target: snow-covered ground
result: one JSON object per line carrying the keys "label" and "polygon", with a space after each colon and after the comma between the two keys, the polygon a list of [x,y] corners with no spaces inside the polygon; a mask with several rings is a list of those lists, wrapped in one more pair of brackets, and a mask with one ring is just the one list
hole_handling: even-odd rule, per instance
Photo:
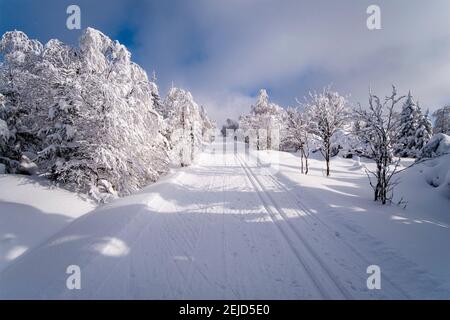
{"label": "snow-covered ground", "polygon": [[[332,162],[332,177],[323,177],[324,162],[312,158],[310,174],[306,176],[299,174],[299,158],[294,154],[272,151],[252,152],[249,157],[243,151],[234,152],[233,143],[226,144],[226,153],[220,140],[209,146],[199,157],[195,165],[181,169],[138,193],[115,201],[77,219],[50,238],[12,263],[0,273],[0,298],[133,298],[216,299],[389,298],[450,298],[450,253],[445,249],[450,240],[450,201],[447,181],[435,188],[428,182],[449,169],[449,156],[415,166],[401,173],[402,181],[396,192],[396,197],[407,202],[406,209],[398,205],[382,206],[372,201],[372,194],[364,171],[350,159],[334,158]],[[66,285],[68,265],[79,265],[81,272],[81,290],[67,290]],[[379,265],[382,275],[381,290],[367,290],[368,265]],[[45,216],[49,212],[58,212],[66,218],[58,228],[75,216],[88,210],[67,213],[78,205],[67,203],[67,210],[43,209],[33,215]],[[41,199],[29,210],[34,210],[47,201]],[[30,202],[23,196],[17,196],[16,202]]]}
{"label": "snow-covered ground", "polygon": [[[355,160],[338,157],[332,158],[332,177],[324,177],[324,162],[316,159],[310,159],[310,172],[308,176],[299,174],[297,155],[273,151],[261,151],[259,154],[261,163],[270,163],[276,160],[280,163],[279,171],[275,176],[286,183],[312,214],[332,225],[334,230],[360,251],[366,254],[371,264],[375,264],[392,274],[392,281],[397,282],[408,292],[410,297],[419,297],[423,298],[442,297],[450,298],[450,254],[441,246],[450,242],[450,185],[448,180],[450,172],[450,154],[411,167],[398,174],[399,184],[395,190],[394,202],[402,202],[398,205],[382,206],[372,201],[373,193],[363,166],[372,167],[370,162],[362,160],[362,167]],[[435,289],[424,289],[425,283],[434,283]],[[405,167],[411,165],[413,161],[404,159],[403,163]],[[433,186],[431,181],[439,181],[440,186]]]}
{"label": "snow-covered ground", "polygon": [[86,201],[74,193],[52,186],[47,180],[38,178],[18,175],[8,175],[0,174],[0,271],[26,251],[36,246],[60,230],[73,220],[94,209],[95,205],[90,201]]}

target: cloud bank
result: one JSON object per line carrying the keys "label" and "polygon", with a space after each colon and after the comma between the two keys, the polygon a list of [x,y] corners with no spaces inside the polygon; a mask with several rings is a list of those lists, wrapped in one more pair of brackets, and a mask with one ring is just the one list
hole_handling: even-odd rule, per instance
{"label": "cloud bank", "polygon": [[[247,112],[259,88],[267,88],[273,100],[282,105],[295,105],[295,98],[305,96],[309,90],[317,90],[330,83],[344,94],[351,94],[351,101],[366,103],[369,86],[380,95],[387,94],[392,83],[397,84],[400,92],[411,90],[424,109],[434,110],[450,101],[450,1],[436,0],[432,2],[400,0],[393,1],[381,0],[376,2],[381,8],[382,30],[369,31],[366,26],[366,9],[373,1],[342,0],[338,1],[310,0],[245,0],[212,1],[208,0],[130,1],[77,1],[82,10],[82,27],[92,26],[129,46],[135,60],[149,72],[156,70],[163,93],[173,84],[190,89],[199,103],[207,106],[210,114],[218,121]],[[43,42],[54,36],[74,44],[79,33],[65,29],[65,8],[74,1],[15,1],[14,5],[0,0],[0,30],[20,29]]]}

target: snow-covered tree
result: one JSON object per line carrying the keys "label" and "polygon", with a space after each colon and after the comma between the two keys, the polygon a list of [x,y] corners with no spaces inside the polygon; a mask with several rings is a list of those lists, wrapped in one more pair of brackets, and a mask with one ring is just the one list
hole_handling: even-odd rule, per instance
{"label": "snow-covered tree", "polygon": [[[5,120],[3,120],[0,115],[0,152],[3,155],[6,151],[8,147],[8,144],[11,134],[9,130],[8,126]],[[5,107],[5,98],[0,92],[0,114],[1,114],[3,110]]]}
{"label": "snow-covered tree", "polygon": [[34,68],[40,57],[42,50],[42,45],[38,42],[34,40],[30,40],[23,32],[17,31],[4,33],[0,42],[0,53],[3,57],[3,62],[0,66],[0,93],[3,97],[3,101],[0,113],[0,118],[7,127],[9,139],[3,145],[3,150],[0,156],[0,161],[5,165],[8,172],[15,172],[18,167],[23,154],[26,153],[30,156],[36,154],[39,149],[39,140],[37,136],[37,130],[40,125],[36,118],[36,111],[39,103],[45,95],[39,89],[38,85],[39,79],[34,73]]}
{"label": "snow-covered tree", "polygon": [[415,133],[415,138],[416,152],[415,157],[419,156],[420,153],[424,146],[428,143],[431,138],[433,134],[433,127],[429,116],[429,112],[427,109],[427,112],[423,115],[419,108],[419,109],[421,116],[418,123],[418,126]]}
{"label": "snow-covered tree", "polygon": [[200,116],[201,122],[202,136],[203,142],[207,143],[212,142],[215,136],[215,133],[216,123],[212,120],[209,117],[205,107],[201,105],[200,110]]}
{"label": "snow-covered tree", "polygon": [[81,37],[80,48],[71,48],[56,40],[51,40],[44,46],[34,40],[29,40],[24,33],[16,31],[7,33],[3,36],[0,46],[0,52],[5,57],[0,72],[0,91],[5,100],[1,109],[1,118],[7,125],[10,138],[1,159],[12,168],[11,172],[23,162],[24,156],[38,164],[40,170],[51,178],[90,193],[100,201],[105,194],[127,194],[157,179],[168,167],[167,143],[160,132],[162,119],[153,108],[154,90],[144,70],[131,61],[131,55],[125,47],[96,30],[88,28]]}
{"label": "snow-covered tree", "polygon": [[344,126],[348,117],[347,101],[345,97],[341,96],[338,92],[332,91],[330,87],[325,87],[321,93],[310,93],[309,98],[305,105],[308,115],[310,123],[310,131],[320,139],[321,145],[320,151],[325,159],[326,165],[326,175],[330,176],[330,163],[332,147],[331,138],[336,131]]}
{"label": "snow-covered tree", "polygon": [[309,148],[310,136],[307,114],[300,111],[299,108],[287,108],[283,122],[283,126],[281,136],[281,144],[283,149],[293,149],[300,152],[301,164],[300,162],[301,173],[308,174],[309,168],[308,160],[310,152]]}
{"label": "snow-covered tree", "polygon": [[435,119],[435,121],[433,131],[434,134],[442,133],[450,135],[450,106],[444,106],[444,107],[437,110],[432,114]]}
{"label": "snow-covered tree", "polygon": [[80,61],[76,50],[64,44],[57,40],[50,40],[44,47],[41,58],[36,68],[40,90],[46,98],[42,101],[37,114],[42,124],[41,128],[38,132],[38,135],[41,140],[41,147],[36,159],[42,170],[51,174],[56,162],[60,162],[65,158],[70,158],[76,150],[76,144],[73,144],[76,132],[75,122],[79,114],[83,104],[81,95],[80,70]]}
{"label": "snow-covered tree", "polygon": [[160,118],[153,108],[151,88],[145,71],[136,64],[131,61],[131,55],[125,47],[116,41],[113,41],[100,32],[89,28],[84,33],[80,41],[81,71],[83,85],[81,95],[84,106],[82,110],[81,117],[77,118],[77,127],[84,130],[78,130],[79,136],[79,156],[71,159],[63,166],[65,173],[72,175],[81,167],[83,171],[83,179],[87,178],[85,174],[88,173],[88,178],[94,181],[94,185],[99,187],[101,191],[115,190],[120,194],[127,194],[157,179],[159,175],[167,170],[168,159],[164,139],[160,132]]}
{"label": "snow-covered tree", "polygon": [[152,78],[149,84],[153,101],[153,106],[156,112],[158,112],[164,119],[168,117],[168,113],[160,96],[159,91],[157,84],[157,80],[156,73],[154,70],[153,73]]}
{"label": "snow-covered tree", "polygon": [[223,137],[226,137],[227,131],[231,130],[234,132],[239,129],[239,123],[236,121],[228,118],[223,126],[222,125],[221,133]]}
{"label": "snow-covered tree", "polygon": [[261,89],[259,92],[256,104],[251,106],[250,114],[240,117],[239,122],[239,127],[243,133],[245,141],[250,142],[257,150],[268,149],[279,149],[279,138],[282,120],[284,114],[284,110],[281,107],[274,103],[269,102],[269,97],[265,89]]}
{"label": "snow-covered tree", "polygon": [[[367,155],[370,158],[375,162],[376,166],[375,170],[366,169],[369,179],[370,184],[374,191],[374,200],[385,204],[392,199],[393,189],[396,183],[393,179],[394,175],[397,171],[399,160],[393,163],[394,145],[397,143],[399,126],[399,120],[395,113],[395,107],[405,96],[398,97],[396,89],[393,85],[393,90],[391,96],[387,97],[383,101],[377,96],[371,93],[369,96],[369,105],[366,109],[360,106],[355,111],[356,118],[362,125],[357,132],[361,140],[368,144],[370,150]],[[375,181],[371,180],[373,176]]]}
{"label": "snow-covered tree", "polygon": [[414,100],[412,96],[411,92],[409,92],[406,100],[403,105],[399,121],[399,133],[398,142],[395,148],[395,154],[401,157],[415,157],[417,152],[416,139],[416,132],[418,128],[423,116],[418,105]]}
{"label": "snow-covered tree", "polygon": [[164,102],[164,106],[167,111],[167,126],[170,138],[171,149],[171,158],[174,163],[181,166],[186,166],[192,163],[196,154],[201,148],[204,142],[204,134],[214,126],[207,116],[205,110],[202,110],[194,100],[190,92],[177,88],[171,88]]}

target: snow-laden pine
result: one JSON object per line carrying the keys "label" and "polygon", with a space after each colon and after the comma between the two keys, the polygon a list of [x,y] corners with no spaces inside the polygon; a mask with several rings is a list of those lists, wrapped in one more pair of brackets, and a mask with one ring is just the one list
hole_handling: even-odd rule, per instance
{"label": "snow-laden pine", "polygon": [[395,154],[402,157],[416,157],[423,146],[428,142],[432,135],[432,126],[427,114],[423,114],[418,102],[415,101],[410,91],[403,105],[399,118],[398,141],[395,147]]}

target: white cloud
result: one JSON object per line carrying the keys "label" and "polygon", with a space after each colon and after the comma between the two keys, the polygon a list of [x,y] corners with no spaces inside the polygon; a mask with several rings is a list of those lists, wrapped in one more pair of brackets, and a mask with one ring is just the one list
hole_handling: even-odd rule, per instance
{"label": "white cloud", "polygon": [[[387,94],[392,83],[397,83],[399,90],[412,90],[425,108],[434,109],[450,100],[450,79],[447,75],[450,70],[450,20],[448,16],[450,1],[438,0],[431,2],[398,0],[394,1],[383,0],[377,1],[381,8],[382,30],[370,31],[366,28],[366,9],[373,1],[353,1],[349,0],[333,1],[262,0],[240,1],[201,1],[184,5],[173,13],[168,22],[158,26],[164,31],[155,38],[147,37],[141,54],[162,46],[167,52],[161,51],[155,63],[163,65],[161,73],[166,73],[164,80],[175,79],[177,85],[187,85],[198,101],[207,105],[217,120],[230,116],[234,118],[239,111],[246,112],[253,99],[241,92],[253,92],[259,87],[271,87],[280,103],[286,104],[309,89],[320,89],[312,86],[327,85],[318,81],[317,77],[333,83],[335,88],[351,94],[354,100],[365,102],[369,85],[381,95]],[[192,46],[198,46],[205,57],[191,64],[180,63],[179,57]],[[279,91],[283,94],[277,94],[277,90],[284,87],[299,88],[296,92]],[[302,82],[293,83],[301,78]]]}

